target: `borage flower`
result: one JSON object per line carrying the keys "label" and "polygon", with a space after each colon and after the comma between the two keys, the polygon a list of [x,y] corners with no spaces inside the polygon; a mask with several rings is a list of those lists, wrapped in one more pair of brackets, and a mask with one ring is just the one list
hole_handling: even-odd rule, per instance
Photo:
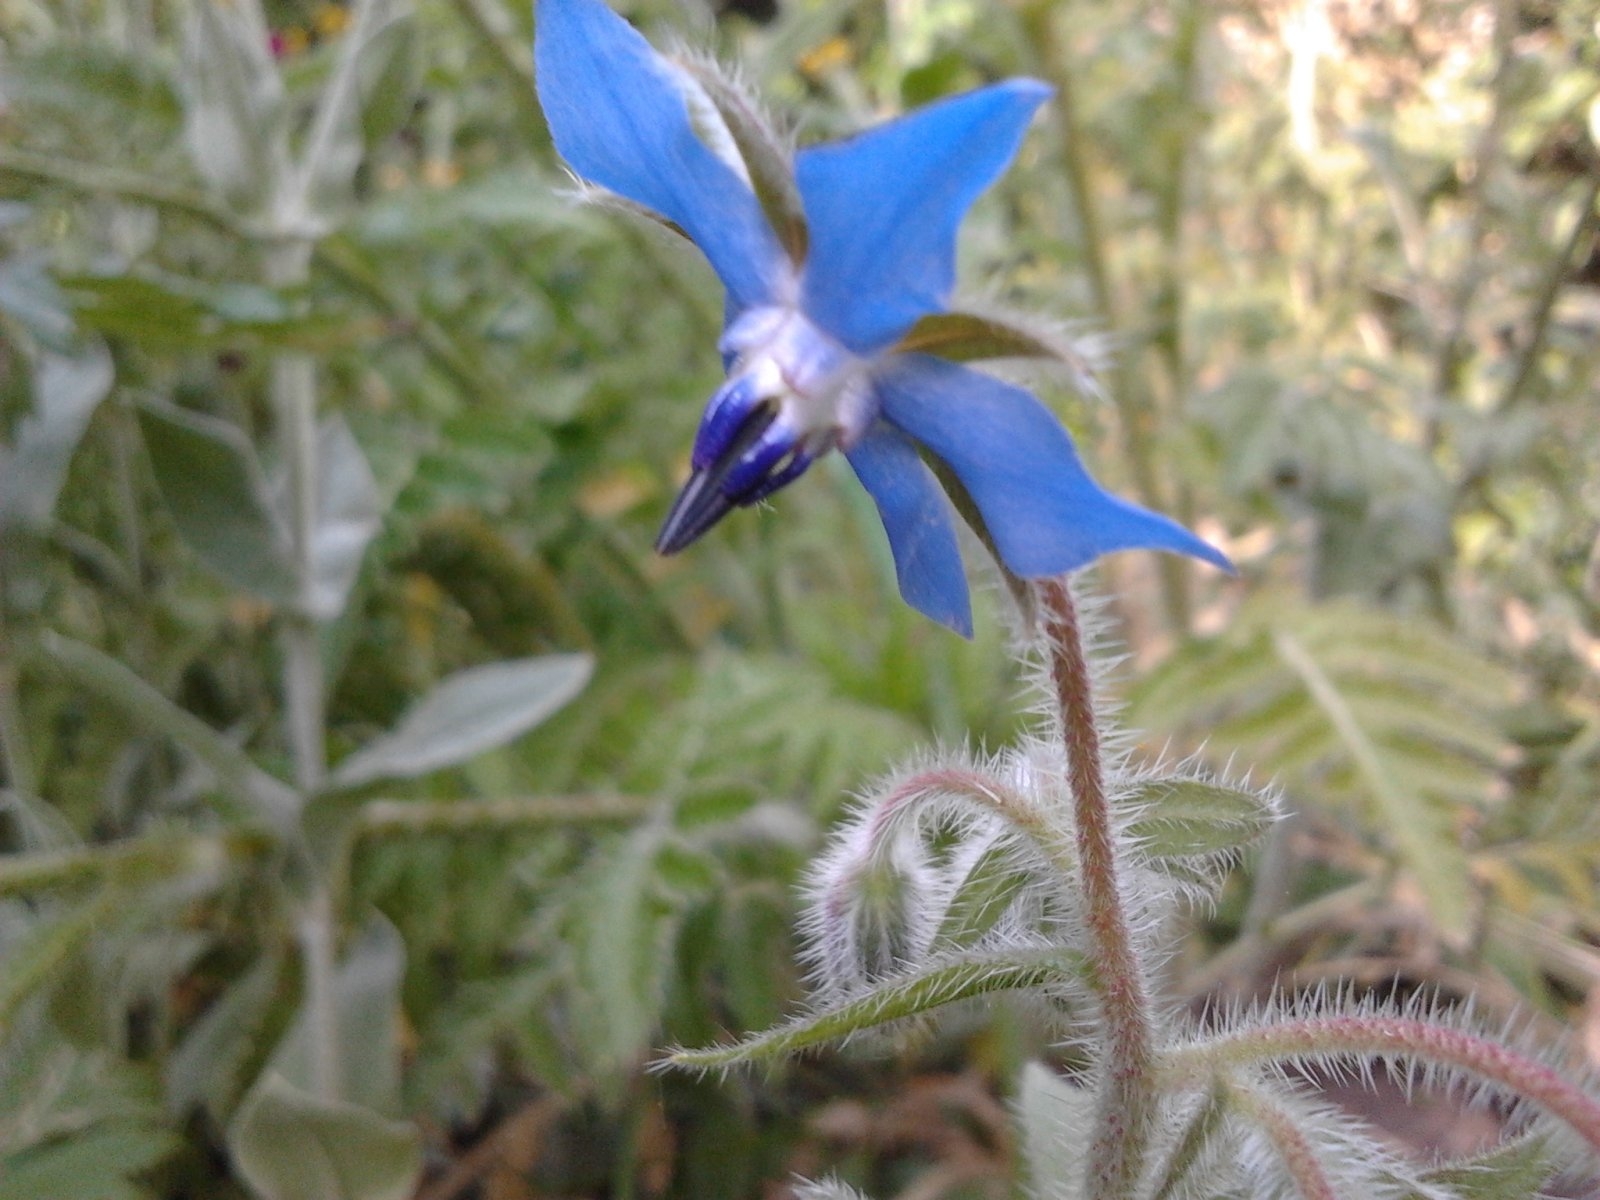
{"label": "borage flower", "polygon": [[556,148],[579,176],[645,208],[684,232],[702,250],[726,289],[726,326],[720,343],[728,378],[708,404],[692,450],[692,473],[669,512],[656,546],[665,555],[684,549],[734,508],[765,500],[829,450],[840,449],[881,513],[905,601],[933,619],[970,637],[970,601],[946,487],[1008,572],[1026,578],[1068,573],[1111,551],[1142,547],[1190,554],[1228,569],[1227,558],[1179,525],[1103,491],[1085,471],[1066,432],[1039,400],[1016,386],[919,348],[954,340],[982,323],[945,310],[954,283],[956,230],[973,201],[1008,166],[1048,88],[1032,79],[1012,80],[949,98],[840,142],[802,149],[790,157],[722,82],[693,63],[670,62],[600,0],[537,0],[535,49],[538,91]]}

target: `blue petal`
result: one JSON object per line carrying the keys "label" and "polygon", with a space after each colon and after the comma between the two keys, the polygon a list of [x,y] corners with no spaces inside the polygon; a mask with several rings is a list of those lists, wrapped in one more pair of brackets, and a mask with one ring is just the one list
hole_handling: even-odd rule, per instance
{"label": "blue petal", "polygon": [[972,626],[968,588],[948,504],[936,479],[911,442],[889,426],[878,423],[845,456],[876,505],[889,538],[901,594],[908,604],[929,617],[970,639]]}
{"label": "blue petal", "polygon": [[1020,577],[1048,576],[1074,570],[1109,552],[1134,548],[1156,549],[1192,555],[1231,571],[1227,558],[1177,523],[1105,492],[1086,472],[1065,429],[1032,394],[977,371],[923,355],[900,355],[887,360],[876,379],[883,417],[920,442],[950,466],[973,496],[1005,565]]}
{"label": "blue petal", "polygon": [[639,34],[600,0],[538,0],[535,48],[538,94],[557,150],[578,175],[647,207],[680,226],[703,251],[727,290],[732,312],[774,299],[787,260],[751,188],[696,135],[678,77]]}
{"label": "blue petal", "polygon": [[943,309],[954,282],[956,233],[973,200],[1008,166],[1036,109],[1051,92],[1037,80],[1017,79],[943,101],[844,141],[803,150],[796,159],[797,182],[809,228],[808,268],[803,281],[803,308],[817,323],[857,353],[869,353],[890,345],[921,316]]}

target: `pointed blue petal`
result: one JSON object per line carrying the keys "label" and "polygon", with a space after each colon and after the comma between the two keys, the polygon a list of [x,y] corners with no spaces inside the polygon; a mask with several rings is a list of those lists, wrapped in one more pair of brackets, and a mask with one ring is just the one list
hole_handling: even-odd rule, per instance
{"label": "pointed blue petal", "polygon": [[703,251],[726,288],[731,311],[773,300],[787,260],[751,188],[696,135],[678,77],[639,34],[600,0],[539,0],[536,11],[535,56],[538,94],[557,150],[579,176],[650,208],[680,226]]}
{"label": "pointed blue petal", "polygon": [[1009,164],[1036,109],[1051,92],[1039,82],[1020,78],[940,102],[845,141],[803,150],[796,159],[797,182],[809,228],[808,268],[803,281],[803,307],[813,320],[857,353],[869,353],[890,345],[921,316],[942,309],[954,284],[956,230],[974,200]]}
{"label": "pointed blue petal", "polygon": [[923,355],[900,355],[887,360],[876,379],[883,417],[943,459],[967,487],[982,514],[1004,564],[1018,576],[1035,577],[1054,575],[1083,567],[1105,553],[1142,547],[1188,554],[1232,571],[1228,558],[1172,520],[1106,493],[1086,472],[1065,429],[1043,404],[1028,392],[976,371]]}
{"label": "pointed blue petal", "polygon": [[892,427],[879,423],[845,454],[852,468],[876,504],[890,541],[901,593],[906,602],[925,615],[968,638],[973,635],[968,588],[947,501],[934,476],[910,441]]}

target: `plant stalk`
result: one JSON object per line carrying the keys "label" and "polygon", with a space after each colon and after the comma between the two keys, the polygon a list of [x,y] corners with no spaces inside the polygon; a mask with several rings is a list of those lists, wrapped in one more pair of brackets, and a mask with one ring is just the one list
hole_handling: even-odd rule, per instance
{"label": "plant stalk", "polygon": [[1570,1127],[1592,1149],[1600,1152],[1600,1103],[1584,1089],[1543,1062],[1489,1037],[1417,1017],[1370,1014],[1294,1017],[1225,1033],[1186,1046],[1165,1057],[1164,1081],[1174,1087],[1191,1086],[1228,1068],[1269,1063],[1289,1064],[1335,1056],[1392,1058],[1445,1065],[1497,1086],[1540,1107]]}
{"label": "plant stalk", "polygon": [[[270,388],[283,467],[287,476],[288,522],[298,604],[280,614],[286,736],[295,784],[304,804],[309,804],[324,785],[326,770],[326,684],[318,626],[309,604],[313,576],[318,497],[317,404],[315,362],[306,354],[286,351],[275,356],[270,365]],[[322,1100],[342,1098],[340,1038],[335,993],[335,921],[331,886],[312,847],[303,847],[311,875],[297,923],[305,978],[305,1009],[311,1093]],[[302,287],[308,279],[313,243],[305,238],[286,238],[269,249],[264,270],[273,287]]]}
{"label": "plant stalk", "polygon": [[[1030,43],[1037,48],[1040,69],[1054,89],[1059,143],[1058,154],[1066,175],[1078,220],[1084,266],[1095,308],[1095,320],[1121,352],[1106,384],[1121,421],[1124,458],[1135,489],[1145,504],[1163,512],[1168,506],[1157,464],[1154,431],[1158,416],[1130,361],[1125,321],[1117,299],[1090,158],[1076,93],[1076,72],[1057,28],[1058,5],[1040,1],[1027,7],[1022,20]],[[1185,567],[1177,557],[1162,555],[1158,564],[1163,609],[1171,629],[1182,632],[1191,624]],[[1177,207],[1168,219],[1176,226],[1181,220],[1181,178]],[[1192,60],[1194,38],[1189,38],[1178,47]],[[1181,172],[1186,152],[1180,149],[1176,168]],[[1181,355],[1181,343],[1173,340],[1173,353]],[[1191,23],[1198,29],[1198,14]]]}
{"label": "plant stalk", "polygon": [[24,732],[17,688],[17,671],[11,654],[4,613],[0,609],[0,778],[21,806],[31,805],[37,796],[37,781]]}
{"label": "plant stalk", "polygon": [[1133,1196],[1143,1170],[1153,1118],[1153,1040],[1147,982],[1136,952],[1119,881],[1117,848],[1105,784],[1092,681],[1070,582],[1063,576],[1037,585],[1074,807],[1075,839],[1090,941],[1091,979],[1099,998],[1106,1031],[1104,1074],[1098,1124],[1089,1154],[1090,1194],[1102,1200]]}
{"label": "plant stalk", "polygon": [[1518,354],[1515,369],[1505,386],[1493,411],[1506,412],[1521,399],[1538,363],[1545,341],[1551,316],[1578,248],[1600,220],[1597,204],[1600,200],[1600,173],[1595,173],[1587,181],[1572,228],[1556,254],[1550,261],[1534,306],[1530,328]]}

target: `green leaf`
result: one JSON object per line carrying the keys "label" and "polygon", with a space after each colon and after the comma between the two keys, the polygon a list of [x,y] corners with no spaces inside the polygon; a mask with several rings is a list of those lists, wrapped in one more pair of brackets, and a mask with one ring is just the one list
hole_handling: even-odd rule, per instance
{"label": "green leaf", "polygon": [[37,1022],[17,1036],[26,1042],[8,1044],[0,1058],[0,1093],[6,1097],[5,1119],[0,1122],[0,1188],[7,1200],[155,1200],[151,1189],[135,1181],[178,1149],[178,1140],[167,1126],[151,1071],[119,1060],[103,1050],[80,1051],[47,1022]]}
{"label": "green leaf", "polygon": [[284,607],[295,607],[300,595],[286,528],[273,505],[268,485],[249,440],[239,428],[215,418],[166,405],[146,404],[139,409],[140,424],[158,487],[179,532],[201,559],[227,581],[266,601]]}
{"label": "green leaf", "polygon": [[300,799],[291,788],[255,765],[245,753],[204,722],[181,708],[121,663],[89,645],[47,631],[39,636],[38,650],[48,665],[83,686],[89,693],[116,706],[133,722],[164,734],[214,772],[222,789],[260,816],[273,829],[284,829],[299,813]]}
{"label": "green leaf", "polygon": [[1226,1090],[1215,1087],[1199,1106],[1191,1112],[1163,1154],[1158,1184],[1150,1194],[1152,1200],[1174,1200],[1178,1197],[1211,1194],[1217,1190],[1215,1182],[1205,1177],[1215,1173],[1218,1159],[1227,1157],[1212,1150],[1223,1148],[1230,1133]]}
{"label": "green leaf", "polygon": [[1016,1105],[1022,1137],[1023,1152],[1034,1196],[1042,1200],[1082,1200],[1087,1179],[1087,1152],[1096,1120],[1096,1096],[1092,1091],[1071,1083],[1040,1062],[1025,1064],[1019,1082]]}
{"label": "green leaf", "polygon": [[613,840],[586,867],[567,903],[562,937],[571,948],[581,1000],[574,1015],[579,1042],[598,1076],[614,1078],[630,1071],[650,1047],[660,1021],[677,940],[685,913],[714,887],[715,877],[706,861],[661,822],[651,820]]}
{"label": "green leaf", "polygon": [[[1546,1138],[1535,1136],[1516,1137],[1468,1159],[1449,1162],[1430,1170],[1425,1177],[1429,1182],[1447,1188],[1450,1194],[1464,1200],[1521,1200],[1538,1195],[1541,1187],[1549,1181],[1553,1169]],[[1407,1196],[1404,1200],[1420,1200],[1420,1196]]]}
{"label": "green leaf", "polygon": [[1047,988],[1076,987],[1085,981],[1089,967],[1076,951],[1052,948],[1044,950],[1006,951],[984,954],[967,954],[878,982],[859,996],[816,1009],[790,1021],[725,1046],[674,1050],[663,1061],[663,1065],[694,1070],[718,1070],[733,1066],[773,1061],[836,1042],[885,1024],[928,1013],[937,1008],[974,997],[1008,991],[1036,991]]}
{"label": "green leaf", "polygon": [[0,67],[0,89],[20,120],[77,127],[88,142],[98,133],[114,128],[126,136],[146,131],[163,141],[177,132],[179,105],[160,57],[111,47],[111,39],[78,37],[13,45]]}
{"label": "green leaf", "polygon": [[392,91],[405,77],[386,78],[388,64],[403,43],[408,24],[397,0],[372,0],[355,8],[357,19],[342,37],[334,70],[320,94],[298,174],[304,193],[294,200],[319,215],[328,215],[349,206],[355,176],[366,151],[363,114],[374,88],[384,82]]}
{"label": "green leaf", "polygon": [[0,1036],[8,1034],[23,1002],[55,979],[63,965],[99,931],[103,923],[111,919],[117,911],[122,897],[117,889],[107,887],[86,901],[60,906],[47,915],[35,917],[3,945],[3,969],[0,973]]}
{"label": "green leaf", "polygon": [[381,527],[382,499],[368,461],[343,418],[335,414],[321,423],[317,448],[318,468],[317,512],[310,545],[311,570],[305,605],[312,616],[326,621],[340,615],[358,576],[366,549]]}
{"label": "green leaf", "polygon": [[148,834],[108,844],[82,845],[13,854],[0,858],[0,896],[107,883],[126,884],[178,879],[186,875],[215,872],[232,857],[243,857],[252,849],[249,837],[230,839],[204,834],[190,835],[159,827]]}
{"label": "green leaf", "polygon": [[229,1128],[227,1142],[237,1170],[261,1200],[409,1200],[421,1166],[420,1140],[414,1127],[406,1122],[391,1120],[357,1104],[318,1099],[269,1072],[247,1098]]}
{"label": "green leaf", "polygon": [[[332,987],[339,1054],[338,1075],[340,1097],[376,1113],[393,1115],[399,1112],[401,1032],[400,986],[405,967],[405,946],[396,928],[380,915],[371,917],[336,969]],[[314,1052],[307,1015],[303,1007],[272,1057],[267,1071],[295,1087],[311,1090],[316,1073],[311,1057]]]}
{"label": "green leaf", "polygon": [[46,269],[44,257],[34,254],[20,254],[0,262],[0,314],[16,322],[45,347],[60,354],[73,354],[75,331],[73,317],[66,297]]}
{"label": "green leaf", "polygon": [[244,975],[231,983],[188,1030],[168,1058],[165,1073],[167,1102],[173,1113],[184,1114],[199,1106],[220,1123],[231,1110],[245,1081],[242,1074],[259,1052],[271,1006],[279,994],[284,963],[277,954],[264,954]]}
{"label": "green leaf", "polygon": [[33,374],[34,407],[17,431],[12,448],[0,473],[0,531],[9,526],[41,527],[48,522],[66,478],[68,465],[97,407],[110,391],[114,376],[111,356],[103,344],[95,341],[71,356],[47,350],[38,355]]}
{"label": "green leaf", "polygon": [[152,1200],[154,1194],[148,1187],[135,1183],[133,1179],[174,1153],[179,1141],[171,1132],[153,1124],[117,1123],[101,1125],[39,1144],[0,1162],[0,1183],[4,1184],[6,1200],[137,1200]]}
{"label": "green leaf", "polygon": [[1422,888],[1443,930],[1458,937],[1475,911],[1472,886],[1451,814],[1460,804],[1488,807],[1507,746],[1494,717],[1512,692],[1505,668],[1424,620],[1404,619],[1348,601],[1306,606],[1268,592],[1242,610],[1226,634],[1184,648],[1132,689],[1129,722],[1161,733],[1184,732],[1213,756],[1251,763],[1252,769],[1275,779],[1297,807],[1331,803],[1358,814],[1379,831]]}
{"label": "green leaf", "polygon": [[1473,889],[1466,856],[1449,823],[1448,815],[1398,779],[1393,767],[1355,715],[1347,700],[1304,647],[1288,633],[1281,633],[1274,639],[1281,658],[1297,673],[1336,731],[1370,788],[1381,820],[1401,857],[1417,879],[1442,934],[1461,945],[1470,936],[1475,908]]}
{"label": "green leaf", "polygon": [[[988,850],[967,872],[947,907],[935,940],[934,946],[967,946],[975,944],[1009,913],[1014,899],[1033,883],[1029,872],[1017,868],[1013,857],[1004,847]],[[872,878],[863,874],[863,886]]]}
{"label": "green leaf", "polygon": [[397,15],[375,35],[375,43],[363,58],[361,76],[362,103],[361,112],[362,134],[368,146],[375,146],[401,129],[416,108],[421,84],[417,22],[411,13]]}
{"label": "green leaf", "polygon": [[412,778],[459,764],[524,734],[570,701],[586,685],[593,668],[588,655],[561,655],[500,662],[465,670],[452,675],[407,711],[396,728],[346,758],[329,778],[332,789],[347,789],[385,778]]}
{"label": "green leaf", "polygon": [[185,131],[190,153],[203,179],[237,212],[248,213],[272,208],[277,189],[288,176],[287,115],[282,82],[270,51],[270,36],[257,5],[225,3],[221,0],[199,0],[190,6],[184,43]]}
{"label": "green leaf", "polygon": [[377,325],[361,318],[337,318],[305,313],[294,303],[292,294],[261,285],[234,281],[213,281],[145,268],[136,273],[63,275],[59,284],[73,305],[79,324],[114,339],[133,340],[144,346],[239,351],[257,348],[298,349],[321,353],[361,344],[373,338]]}
{"label": "green leaf", "polygon": [[1205,780],[1177,776],[1142,780],[1120,801],[1140,813],[1127,827],[1143,854],[1158,860],[1208,857],[1231,854],[1246,847],[1264,834],[1275,818],[1274,806],[1265,797],[1246,789]]}

